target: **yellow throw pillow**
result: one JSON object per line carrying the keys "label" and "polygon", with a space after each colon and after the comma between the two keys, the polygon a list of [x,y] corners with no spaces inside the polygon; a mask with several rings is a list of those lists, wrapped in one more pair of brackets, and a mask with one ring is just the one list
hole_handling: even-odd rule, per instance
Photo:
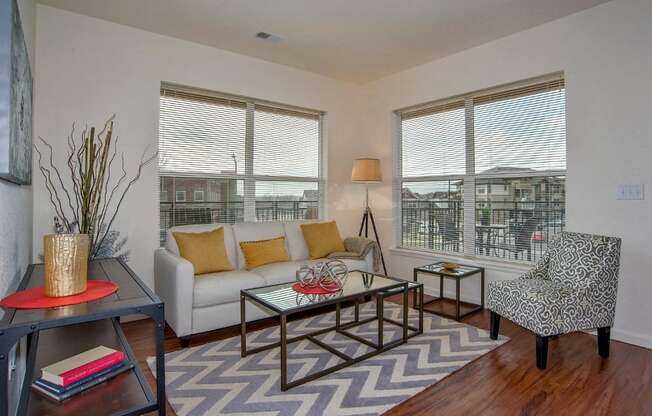
{"label": "yellow throw pillow", "polygon": [[289,257],[285,245],[285,237],[280,237],[272,239],[253,241],[245,241],[239,243],[245,259],[246,269],[251,270],[255,268],[269,263],[284,262],[289,261]]}
{"label": "yellow throw pillow", "polygon": [[225,271],[229,271],[234,269],[227,255],[224,240],[224,228],[221,227],[215,230],[207,232],[196,233],[172,232],[179,249],[180,256],[191,262],[193,265],[195,275]]}
{"label": "yellow throw pillow", "polygon": [[341,252],[346,251],[335,220],[330,222],[301,224],[302,233],[309,249],[309,254],[311,259],[316,259],[325,257],[334,252]]}

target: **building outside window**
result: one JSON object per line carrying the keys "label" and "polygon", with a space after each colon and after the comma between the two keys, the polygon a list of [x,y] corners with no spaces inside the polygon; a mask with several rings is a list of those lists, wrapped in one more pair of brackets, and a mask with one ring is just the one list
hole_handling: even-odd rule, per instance
{"label": "building outside window", "polygon": [[515,260],[534,261],[543,254],[551,237],[565,227],[566,134],[565,127],[565,87],[563,75],[555,75],[460,96],[397,111],[400,122],[399,149],[400,215],[399,240],[402,247],[442,251],[468,255],[497,257]]}

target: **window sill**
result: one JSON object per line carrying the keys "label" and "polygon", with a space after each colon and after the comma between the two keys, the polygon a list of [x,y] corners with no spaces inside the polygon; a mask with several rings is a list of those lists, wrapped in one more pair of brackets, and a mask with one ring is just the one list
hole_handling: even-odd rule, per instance
{"label": "window sill", "polygon": [[432,261],[447,261],[478,266],[487,269],[521,274],[526,272],[533,267],[533,263],[504,260],[495,260],[487,257],[459,255],[447,252],[442,252],[430,250],[423,250],[411,248],[394,247],[388,251],[394,255]]}

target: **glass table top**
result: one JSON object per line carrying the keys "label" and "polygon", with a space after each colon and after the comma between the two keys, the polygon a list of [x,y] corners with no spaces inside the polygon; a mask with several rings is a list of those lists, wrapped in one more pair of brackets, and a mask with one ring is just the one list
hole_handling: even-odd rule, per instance
{"label": "glass table top", "polygon": [[292,287],[296,281],[263,287],[243,290],[248,296],[252,297],[274,310],[281,311],[287,311],[295,309],[299,309],[323,303],[331,303],[343,298],[362,296],[368,293],[372,293],[387,289],[399,288],[407,282],[401,280],[384,277],[370,273],[366,273],[358,271],[349,272],[342,289],[333,293],[320,295],[314,294],[305,294],[296,292]]}
{"label": "glass table top", "polygon": [[416,270],[427,272],[439,273],[451,276],[462,276],[477,272],[482,268],[473,266],[465,265],[459,265],[455,270],[446,269],[442,266],[448,262],[439,262],[423,266],[417,267]]}

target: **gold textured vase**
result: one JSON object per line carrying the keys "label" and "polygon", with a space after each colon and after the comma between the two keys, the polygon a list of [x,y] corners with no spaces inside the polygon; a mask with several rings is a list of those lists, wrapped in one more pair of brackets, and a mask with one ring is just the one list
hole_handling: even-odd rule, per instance
{"label": "gold textured vase", "polygon": [[89,236],[85,234],[53,234],[44,236],[45,284],[45,296],[60,297],[73,295],[86,291],[89,250]]}

